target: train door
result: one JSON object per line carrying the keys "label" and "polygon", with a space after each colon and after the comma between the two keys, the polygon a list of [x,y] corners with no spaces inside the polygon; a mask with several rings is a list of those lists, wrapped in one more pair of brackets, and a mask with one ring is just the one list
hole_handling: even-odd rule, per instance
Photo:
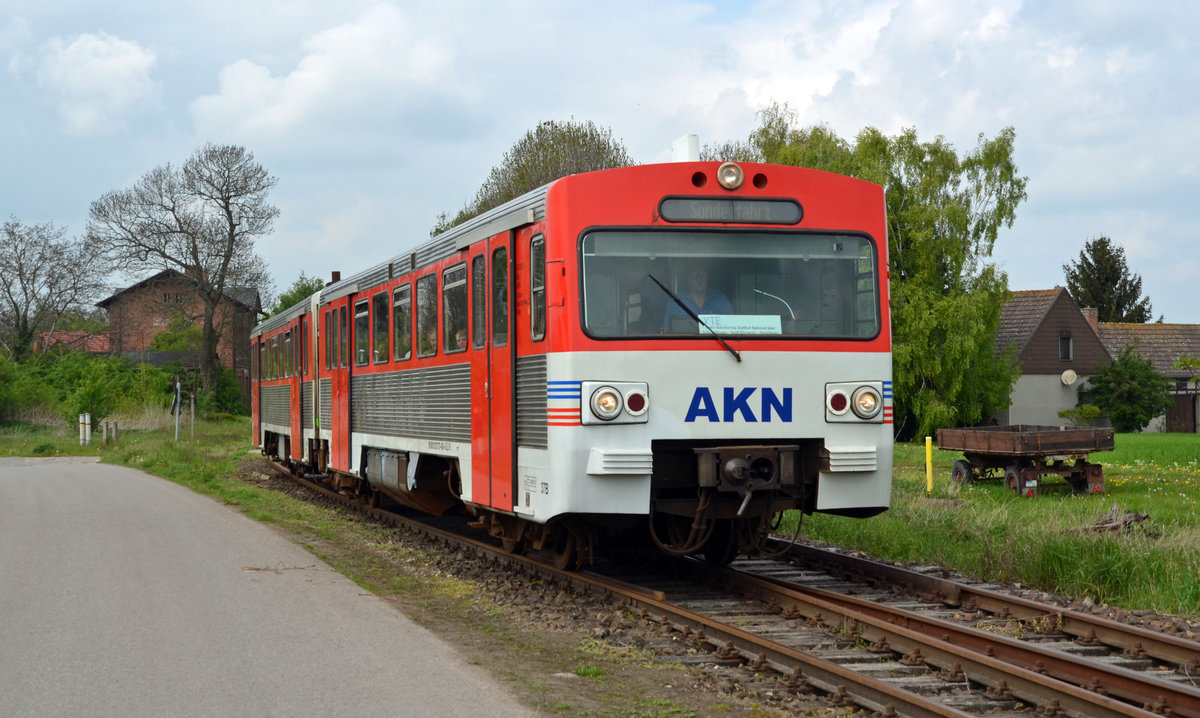
{"label": "train door", "polygon": [[332,301],[329,307],[330,316],[332,356],[330,366],[331,390],[331,430],[329,463],[331,468],[346,471],[350,470],[350,431],[349,410],[350,392],[349,367],[351,363],[349,355],[350,346],[349,339],[349,296]]}
{"label": "train door", "polygon": [[485,327],[485,336],[479,346],[479,355],[472,364],[472,386],[483,386],[482,401],[472,405],[473,465],[472,480],[473,501],[502,510],[511,510],[513,506],[514,456],[513,362],[514,346],[510,323],[513,296],[511,242],[508,234],[488,241],[481,270],[472,262],[472,285],[484,289],[485,295],[477,305],[484,310],[484,318],[476,325]]}
{"label": "train door", "polygon": [[296,461],[302,460],[304,440],[302,417],[302,370],[299,358],[302,344],[302,319],[298,319],[295,325],[286,336],[289,370],[289,377],[288,382],[289,388],[290,454],[290,458]]}

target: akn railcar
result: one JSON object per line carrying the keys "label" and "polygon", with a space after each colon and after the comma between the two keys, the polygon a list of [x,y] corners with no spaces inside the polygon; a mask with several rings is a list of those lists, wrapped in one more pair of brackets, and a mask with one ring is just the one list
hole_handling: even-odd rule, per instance
{"label": "akn railcar", "polygon": [[609,531],[644,526],[662,550],[680,554],[698,553],[718,563],[757,549],[779,513],[791,509],[866,518],[889,506],[892,451],[891,350],[883,189],[868,182],[814,170],[774,165],[694,162],[629,167],[567,176],[514,200],[362,273],[333,282],[312,297],[258,326],[253,333],[253,441],[268,454],[323,477],[337,489],[371,498],[382,494],[425,512],[466,510],[510,549],[549,548],[567,565]]}

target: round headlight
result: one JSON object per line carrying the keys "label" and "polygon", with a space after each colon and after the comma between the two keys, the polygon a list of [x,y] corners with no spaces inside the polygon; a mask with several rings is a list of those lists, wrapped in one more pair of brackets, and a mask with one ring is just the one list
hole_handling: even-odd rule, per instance
{"label": "round headlight", "polygon": [[854,393],[851,403],[854,413],[864,419],[869,419],[877,415],[880,410],[881,406],[880,396],[874,388],[870,387],[860,387]]}
{"label": "round headlight", "polygon": [[605,421],[612,420],[621,412],[622,404],[620,393],[612,387],[601,387],[593,392],[590,402],[592,413],[598,418]]}
{"label": "round headlight", "polygon": [[717,178],[720,185],[725,188],[731,190],[739,188],[742,184],[744,180],[744,173],[740,166],[732,162],[728,162],[721,164],[717,171]]}
{"label": "round headlight", "polygon": [[827,406],[830,412],[839,416],[845,413],[848,408],[848,400],[846,394],[839,391],[831,392],[827,397]]}

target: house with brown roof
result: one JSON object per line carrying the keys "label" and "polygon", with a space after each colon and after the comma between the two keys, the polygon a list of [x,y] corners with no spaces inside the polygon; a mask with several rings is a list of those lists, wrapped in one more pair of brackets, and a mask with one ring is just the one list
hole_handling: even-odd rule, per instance
{"label": "house with brown roof", "polygon": [[1155,369],[1173,381],[1173,387],[1171,391],[1174,404],[1164,415],[1153,420],[1145,431],[1159,431],[1196,433],[1198,429],[1197,419],[1200,414],[1200,387],[1188,381],[1193,377],[1187,370],[1173,368],[1173,364],[1182,356],[1200,358],[1200,325],[1155,323],[1145,324],[1098,322],[1098,335],[1112,357],[1116,358],[1125,347],[1133,346],[1136,353],[1151,363]]}
{"label": "house with brown roof", "polygon": [[996,418],[1000,424],[1062,425],[1066,422],[1057,415],[1059,411],[1077,406],[1080,387],[1101,367],[1111,363],[1113,356],[1101,340],[1094,326],[1063,287],[1046,290],[1017,291],[1002,310],[996,348],[1000,351],[1011,345],[1015,346],[1022,373],[1012,390],[1010,406]]}
{"label": "house with brown roof", "polygon": [[1127,345],[1174,382],[1173,395],[1176,404],[1165,415],[1154,419],[1144,431],[1197,432],[1200,413],[1200,387],[1188,381],[1193,377],[1187,370],[1174,369],[1171,365],[1182,356],[1200,357],[1200,325],[1170,324],[1142,324],[1099,322],[1097,309],[1079,307],[1063,287],[1015,292],[1002,311],[997,337],[998,351],[1011,344],[1016,347],[1022,374],[1012,390],[1010,407],[996,419],[1001,424],[1062,425],[1058,411],[1077,406],[1079,390],[1099,368],[1111,363]]}
{"label": "house with brown roof", "polygon": [[104,332],[94,332],[82,330],[40,332],[37,336],[34,345],[35,352],[42,353],[57,349],[80,351],[92,354],[105,354],[110,352],[111,348],[108,334]]}

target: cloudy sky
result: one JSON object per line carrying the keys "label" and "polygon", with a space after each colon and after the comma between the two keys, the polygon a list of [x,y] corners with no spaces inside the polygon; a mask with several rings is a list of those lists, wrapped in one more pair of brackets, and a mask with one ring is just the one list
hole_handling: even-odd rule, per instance
{"label": "cloudy sky", "polygon": [[1031,181],[1013,228],[1000,234],[993,259],[1008,273],[1011,289],[1047,288],[1064,283],[1062,269],[1090,238],[1106,234],[1122,247],[1157,315],[1169,322],[1200,323],[1200,220],[1195,210],[1200,194],[1200,4],[1183,2],[826,0],[569,2],[564,0],[397,2],[357,0],[130,0],[0,1],[0,217],[62,225],[74,236],[84,233],[89,204],[107,191],[127,187],[152,167],[181,162],[206,142],[244,144],[279,181],[271,197],[282,212],[274,234],[258,242],[281,290],[301,274],[356,273],[425,240],[439,212],[458,210],[517,139],[542,120],[590,120],[613,131],[639,163],[668,161],[673,140],[693,132],[707,145],[745,137],[756,124],[756,112],[775,102],[789,104],[804,125],[823,123],[849,138],[869,124],[889,134],[914,126],[925,140],[941,135],[963,152],[1007,126],[1015,127],[1017,167]]}

